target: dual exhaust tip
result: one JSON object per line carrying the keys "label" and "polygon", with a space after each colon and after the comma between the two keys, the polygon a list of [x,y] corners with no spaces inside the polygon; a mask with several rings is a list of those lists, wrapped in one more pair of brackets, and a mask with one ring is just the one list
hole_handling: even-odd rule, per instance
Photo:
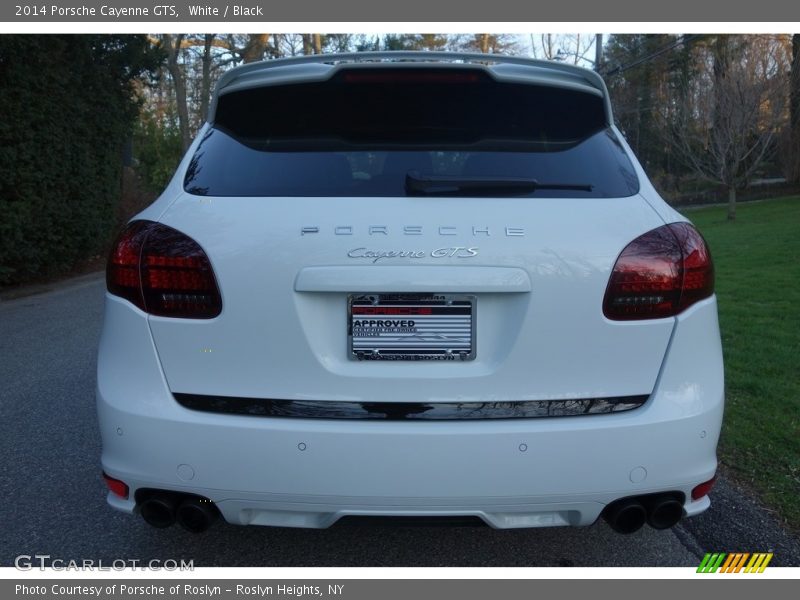
{"label": "dual exhaust tip", "polygon": [[646,523],[656,530],[663,530],[672,527],[679,522],[683,515],[683,495],[679,493],[664,493],[624,498],[609,504],[603,512],[603,516],[615,532],[629,534],[639,530]]}
{"label": "dual exhaust tip", "polygon": [[214,503],[203,497],[170,492],[154,491],[146,496],[139,504],[140,513],[145,521],[152,526],[158,528],[167,528],[177,522],[184,529],[193,533],[201,533],[207,530],[219,517],[219,512]]}
{"label": "dual exhaust tip", "polygon": [[[624,498],[610,503],[604,510],[602,514],[613,530],[619,533],[628,534],[636,532],[646,523],[656,530],[663,530],[672,527],[683,517],[683,495],[678,493],[662,493]],[[146,522],[155,528],[168,528],[177,522],[183,529],[193,533],[203,533],[219,518],[219,512],[214,503],[203,497],[164,491],[154,490],[139,502],[140,513]]]}

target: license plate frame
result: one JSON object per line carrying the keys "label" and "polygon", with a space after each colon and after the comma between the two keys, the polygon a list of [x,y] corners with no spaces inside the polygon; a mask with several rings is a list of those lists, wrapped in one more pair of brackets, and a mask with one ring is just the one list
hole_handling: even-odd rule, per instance
{"label": "license plate frame", "polygon": [[348,354],[350,360],[363,361],[470,361],[476,359],[476,318],[477,298],[473,295],[458,294],[406,293],[353,293],[348,296],[347,307]]}

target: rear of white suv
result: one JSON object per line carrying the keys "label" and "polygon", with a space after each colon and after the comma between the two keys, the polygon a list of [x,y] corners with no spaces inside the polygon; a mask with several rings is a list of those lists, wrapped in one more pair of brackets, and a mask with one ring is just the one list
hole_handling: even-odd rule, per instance
{"label": "rear of white suv", "polygon": [[109,504],[163,528],[177,521],[190,531],[203,531],[220,514],[230,523],[325,528],[345,516],[477,517],[498,528],[592,524],[602,513],[617,532],[633,532],[646,522],[661,529],[708,508],[723,408],[723,372],[711,257],[699,232],[660,199],[614,125],[606,88],[596,73],[566,65],[493,56],[432,53],[368,53],[271,61],[230,70],[219,82],[207,121],[161,198],[130,222],[109,258],[105,321],[99,354],[97,397]]}

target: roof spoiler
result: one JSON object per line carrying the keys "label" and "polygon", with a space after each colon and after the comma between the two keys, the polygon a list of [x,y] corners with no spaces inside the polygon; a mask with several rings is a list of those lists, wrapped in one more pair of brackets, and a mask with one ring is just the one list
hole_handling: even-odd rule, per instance
{"label": "roof spoiler", "polygon": [[612,110],[607,88],[601,76],[592,70],[559,62],[492,54],[431,51],[384,51],[380,52],[366,52],[312,55],[277,59],[245,64],[230,70],[223,74],[218,81],[209,108],[209,121],[215,113],[217,100],[219,95],[245,81],[255,78],[263,81],[273,77],[283,79],[279,73],[292,71],[293,78],[299,82],[304,80],[302,65],[316,65],[334,67],[344,64],[402,62],[464,64],[474,63],[481,66],[514,65],[520,67],[527,67],[542,73],[571,78],[580,82],[583,86],[592,88],[603,98],[605,109],[607,125],[613,124]]}

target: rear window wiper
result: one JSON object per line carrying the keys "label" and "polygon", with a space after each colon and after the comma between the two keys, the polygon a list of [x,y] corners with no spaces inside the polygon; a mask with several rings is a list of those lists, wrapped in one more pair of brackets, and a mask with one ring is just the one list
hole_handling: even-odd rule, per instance
{"label": "rear window wiper", "polygon": [[541,182],[532,178],[505,177],[493,176],[449,176],[421,175],[416,171],[410,171],[406,174],[405,187],[406,193],[411,196],[424,195],[438,195],[442,196],[470,194],[483,195],[523,195],[540,190],[561,190],[591,192],[595,186],[590,184],[576,183],[561,183]]}

